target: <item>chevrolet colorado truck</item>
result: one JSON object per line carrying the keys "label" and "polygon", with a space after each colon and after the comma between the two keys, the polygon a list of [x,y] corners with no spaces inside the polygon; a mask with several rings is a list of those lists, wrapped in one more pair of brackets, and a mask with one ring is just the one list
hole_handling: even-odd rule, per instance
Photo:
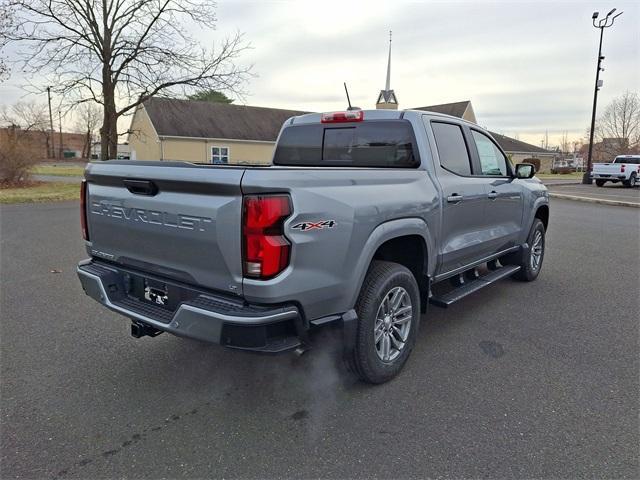
{"label": "chevrolet colorado truck", "polygon": [[597,186],[602,187],[608,181],[613,183],[622,182],[625,187],[634,187],[640,182],[638,178],[640,175],[640,155],[620,155],[615,158],[613,162],[609,163],[594,163],[591,178],[594,179]]}
{"label": "chevrolet colorado truck", "polygon": [[537,278],[543,262],[549,214],[548,193],[529,164],[512,165],[490,134],[476,125],[454,117],[420,111],[352,110],[298,116],[285,121],[277,141],[271,166],[259,167],[201,164],[183,162],[111,161],[89,164],[81,192],[81,224],[89,258],[78,265],[77,272],[86,295],[132,320],[131,331],[136,338],[166,332],[236,348],[262,352],[277,352],[308,347],[316,329],[332,324],[342,329],[346,364],[367,383],[383,383],[399,373],[415,345],[421,316],[429,304],[444,307],[507,276],[528,282]]}

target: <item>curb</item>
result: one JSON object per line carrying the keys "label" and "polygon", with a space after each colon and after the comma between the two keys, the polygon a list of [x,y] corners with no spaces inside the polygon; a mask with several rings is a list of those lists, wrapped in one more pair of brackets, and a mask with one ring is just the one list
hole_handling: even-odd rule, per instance
{"label": "curb", "polygon": [[549,196],[555,198],[578,201],[590,203],[594,203],[615,206],[622,206],[627,207],[640,208],[640,203],[627,202],[621,201],[609,200],[601,199],[590,197],[586,197],[571,195],[555,193],[549,192]]}
{"label": "curb", "polygon": [[541,180],[544,185],[548,187],[558,186],[575,185],[580,185],[581,183],[582,182],[572,181],[565,181],[549,183],[545,183],[544,180]]}

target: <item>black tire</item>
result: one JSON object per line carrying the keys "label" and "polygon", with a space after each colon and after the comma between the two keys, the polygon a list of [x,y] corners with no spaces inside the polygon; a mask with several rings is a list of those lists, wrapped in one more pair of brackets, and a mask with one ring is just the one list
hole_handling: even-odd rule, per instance
{"label": "black tire", "polygon": [[[355,345],[351,356],[347,359],[350,369],[364,381],[375,385],[389,381],[401,371],[414,346],[418,330],[420,318],[420,295],[417,282],[410,270],[400,264],[383,261],[373,261],[367,273],[355,307],[358,317],[358,324]],[[378,311],[383,309],[383,302],[395,291],[402,295],[403,306],[399,310],[406,308],[407,295],[411,306],[410,315],[404,315],[410,320],[406,338],[404,342],[399,342],[398,332],[389,334],[382,332],[388,338],[394,337],[394,342],[402,343],[402,347],[398,349],[391,340],[386,340],[392,351],[398,350],[395,358],[384,361],[379,354],[375,337],[378,324],[384,329],[386,322],[377,322]],[[392,324],[388,331],[394,328]],[[382,346],[385,340],[381,338]]]}
{"label": "black tire", "polygon": [[605,183],[605,180],[597,180],[599,179],[595,180],[596,185],[599,187],[603,187]]}
{"label": "black tire", "polygon": [[[529,249],[525,256],[517,254],[517,256],[509,255],[500,260],[502,264],[513,264],[518,265],[522,268],[511,277],[521,281],[532,281],[536,279],[541,269],[544,258],[545,248],[545,229],[544,225],[540,219],[535,218],[532,225],[530,232],[527,238],[527,242]],[[532,256],[534,256],[535,240],[537,236],[537,232],[540,232],[541,247],[539,261],[536,263],[532,261]]]}
{"label": "black tire", "polygon": [[635,187],[637,184],[637,180],[635,172],[634,172],[632,173],[631,174],[629,180],[622,183],[627,187]]}

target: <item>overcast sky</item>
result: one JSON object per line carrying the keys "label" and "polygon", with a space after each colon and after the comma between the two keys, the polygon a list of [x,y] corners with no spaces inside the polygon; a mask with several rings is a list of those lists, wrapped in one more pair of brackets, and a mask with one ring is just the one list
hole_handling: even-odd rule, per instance
{"label": "overcast sky", "polygon": [[[346,106],[342,82],[348,82],[353,105],[373,109],[380,88],[384,88],[389,29],[393,30],[393,43],[391,83],[402,109],[471,99],[480,124],[495,131],[539,145],[546,129],[553,145],[565,129],[572,139],[583,136],[589,124],[599,31],[591,26],[591,14],[595,9],[604,14],[614,7],[625,11],[612,28],[606,29],[603,50],[605,70],[601,77],[605,81],[599,100],[600,107],[626,90],[640,91],[640,2],[505,2],[347,1],[263,1],[219,0],[218,5],[218,25],[216,31],[202,33],[202,41],[208,44],[240,29],[254,46],[241,61],[253,64],[256,75],[247,86],[246,104],[314,111],[341,109]],[[23,80],[16,75],[0,87],[0,103],[12,103],[25,94],[18,88]]]}

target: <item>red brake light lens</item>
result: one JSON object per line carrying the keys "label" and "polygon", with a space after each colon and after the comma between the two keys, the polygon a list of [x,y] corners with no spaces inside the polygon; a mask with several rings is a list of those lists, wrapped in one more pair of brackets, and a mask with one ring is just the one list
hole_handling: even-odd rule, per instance
{"label": "red brake light lens", "polygon": [[86,180],[82,180],[81,184],[80,193],[81,227],[83,239],[87,241],[89,240],[88,230],[87,223],[87,209],[86,205],[87,197],[87,185]]}
{"label": "red brake light lens", "polygon": [[267,196],[244,196],[243,215],[243,266],[245,276],[262,279],[272,278],[283,271],[289,263],[290,244],[284,235],[284,220],[292,214],[289,196],[285,195],[269,195]]}
{"label": "red brake light lens", "polygon": [[340,123],[355,122],[359,122],[364,120],[364,112],[361,110],[350,110],[352,111],[336,112],[322,113],[321,123]]}
{"label": "red brake light lens", "polygon": [[622,164],[621,167],[620,172],[623,173],[625,172],[625,164]]}

